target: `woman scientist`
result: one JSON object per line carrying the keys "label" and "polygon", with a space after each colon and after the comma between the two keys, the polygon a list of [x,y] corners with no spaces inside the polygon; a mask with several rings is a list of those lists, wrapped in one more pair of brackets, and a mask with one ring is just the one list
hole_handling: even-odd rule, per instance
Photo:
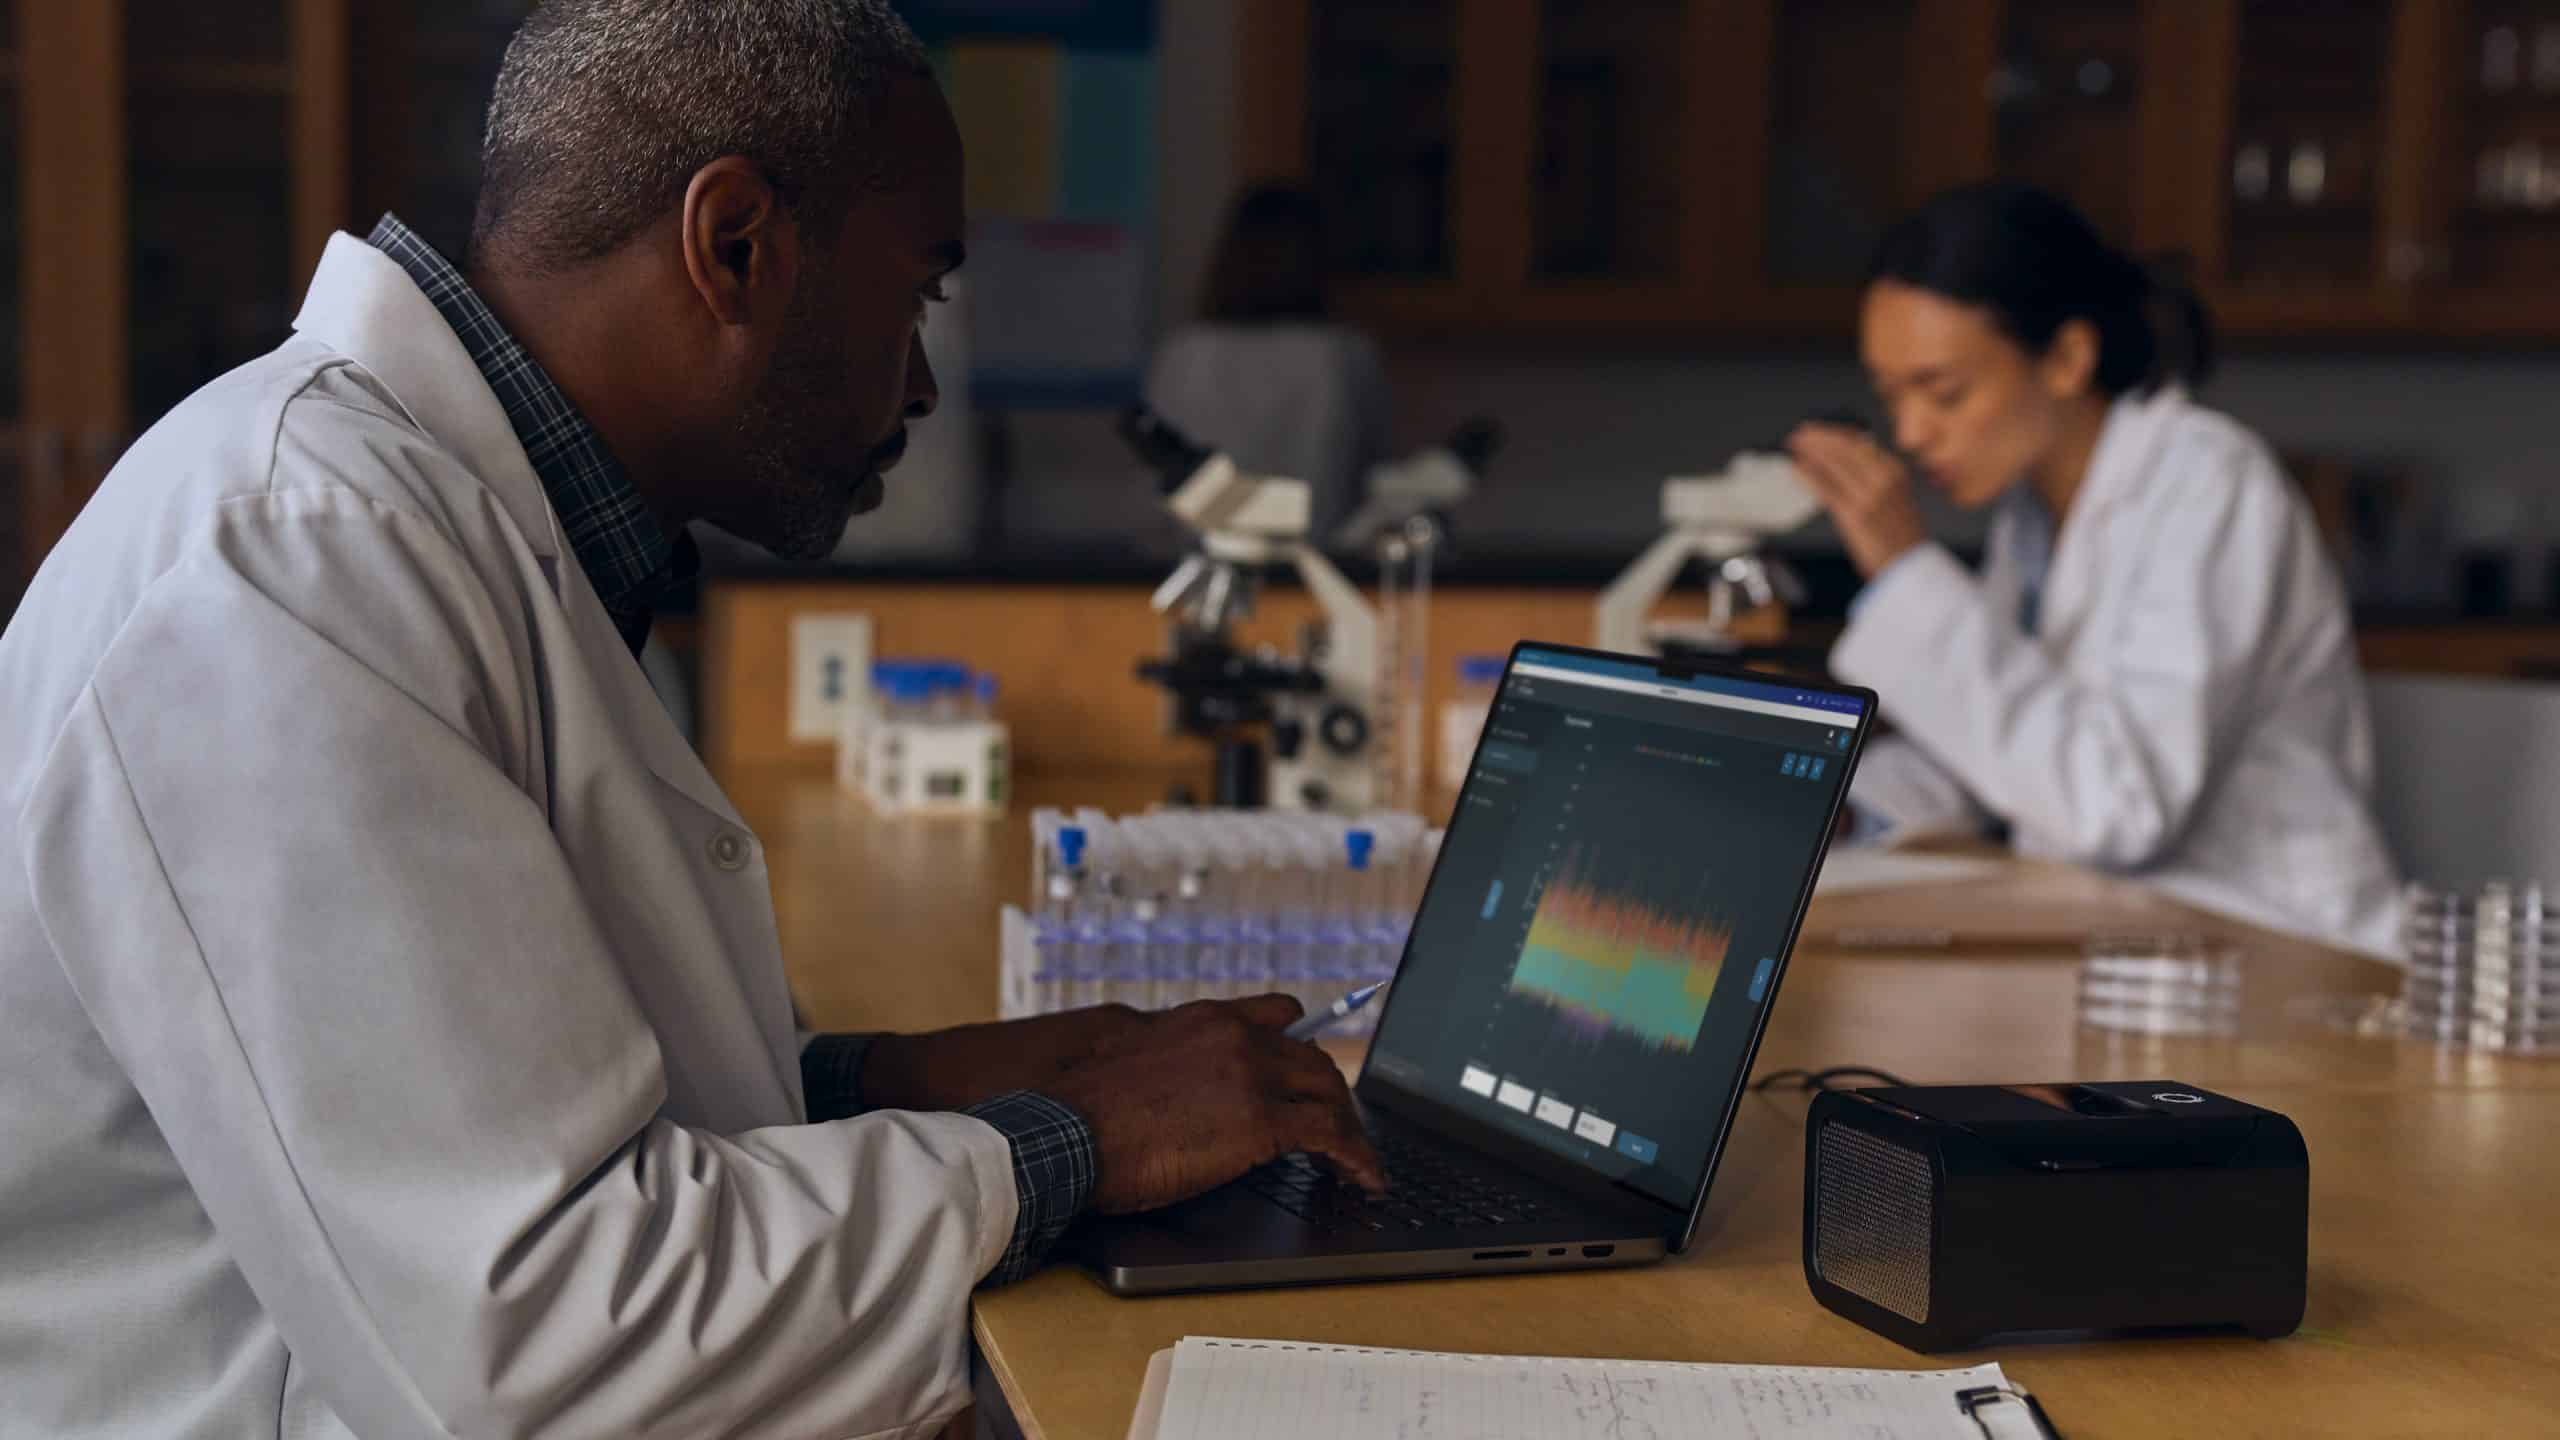
{"label": "woman scientist", "polygon": [[1294,186],[1266,185],[1246,194],[1231,211],[1207,280],[1203,320],[1169,335],[1154,358],[1145,388],[1149,404],[1184,433],[1228,453],[1248,471],[1302,479],[1311,488],[1313,534],[1324,538],[1363,499],[1371,466],[1386,458],[1391,400],[1379,352],[1369,337],[1333,317],[1325,274],[1324,228],[1313,194]]}
{"label": "woman scientist", "polygon": [[[1860,828],[1885,832],[2006,827],[2019,852],[2135,873],[2181,899],[2258,923],[2397,956],[2395,869],[2369,808],[2373,747],[2348,605],[2308,512],[2263,441],[2185,393],[2209,369],[2209,328],[2200,302],[2111,247],[2067,204],[2032,188],[1991,183],[1948,191],[1896,225],[1882,241],[1861,308],[1861,356],[1892,423],[1893,452],[1851,429],[1809,423],[1788,444],[1867,582],[1831,660],[1840,676],[1876,689],[1901,736],[1872,748],[1852,791]],[[1925,534],[1913,494],[1914,472],[1963,508],[1994,510],[1983,569],[1973,573]]]}

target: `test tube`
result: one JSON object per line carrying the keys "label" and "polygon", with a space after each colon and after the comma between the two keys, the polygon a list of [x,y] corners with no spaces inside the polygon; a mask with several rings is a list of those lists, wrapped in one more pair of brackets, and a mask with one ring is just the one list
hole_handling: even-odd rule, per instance
{"label": "test tube", "polygon": [[1088,837],[1081,827],[1052,823],[1045,842],[1034,849],[1048,858],[1035,893],[1033,994],[1035,1011],[1046,1015],[1067,1007],[1064,998],[1070,970],[1074,928],[1084,882],[1083,866]]}
{"label": "test tube", "polygon": [[[1321,961],[1316,1000],[1327,1007],[1366,979],[1374,946],[1370,928],[1376,883],[1384,876],[1377,868],[1377,832],[1365,826],[1344,828],[1337,852],[1343,862],[1330,870],[1333,893],[1328,909],[1328,941]],[[1359,1015],[1346,1023],[1347,1033],[1359,1033]]]}
{"label": "test tube", "polygon": [[1293,999],[1308,1010],[1313,1010],[1313,983],[1316,979],[1316,878],[1321,861],[1310,853],[1303,827],[1282,823],[1272,836],[1272,989]]}
{"label": "test tube", "polygon": [[1154,1008],[1154,946],[1163,915],[1162,893],[1141,886],[1130,898],[1118,926],[1119,941],[1107,985],[1106,1003],[1124,1004],[1139,1009]]}
{"label": "test tube", "polygon": [[1219,999],[1231,993],[1237,930],[1239,853],[1221,827],[1203,819],[1195,832],[1195,852],[1200,860],[1200,895],[1193,924],[1195,941],[1190,969],[1194,977],[1188,999]]}
{"label": "test tube", "polygon": [[1283,865],[1269,817],[1242,816],[1234,823],[1235,849],[1234,897],[1235,935],[1227,994],[1234,999],[1270,991],[1273,980],[1273,954],[1279,873]]}
{"label": "test tube", "polygon": [[1175,960],[1173,945],[1183,926],[1179,911],[1177,852],[1162,817],[1141,817],[1129,823],[1141,891],[1136,914],[1137,946],[1130,965],[1124,1002],[1141,1009],[1165,1009],[1171,993],[1168,983]]}
{"label": "test tube", "polygon": [[1065,1009],[1081,1009],[1102,1003],[1113,935],[1111,928],[1117,906],[1118,877],[1113,869],[1116,859],[1107,843],[1112,836],[1107,828],[1096,834],[1088,831],[1092,861],[1078,893],[1070,924]]}

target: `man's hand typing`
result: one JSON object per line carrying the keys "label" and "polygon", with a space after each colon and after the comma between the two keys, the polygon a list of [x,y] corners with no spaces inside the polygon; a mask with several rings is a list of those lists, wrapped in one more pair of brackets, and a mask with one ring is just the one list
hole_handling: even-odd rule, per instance
{"label": "man's hand typing", "polygon": [[1140,1015],[1040,1091],[1081,1114],[1094,1133],[1100,1159],[1094,1207],[1107,1214],[1155,1209],[1209,1190],[1285,1153],[1304,1151],[1356,1183],[1378,1190],[1385,1186],[1385,1174],[1363,1131],[1341,1072],[1321,1049],[1281,1034],[1303,1011],[1295,999],[1270,994],[1234,1002],[1198,1002],[1160,1013]]}

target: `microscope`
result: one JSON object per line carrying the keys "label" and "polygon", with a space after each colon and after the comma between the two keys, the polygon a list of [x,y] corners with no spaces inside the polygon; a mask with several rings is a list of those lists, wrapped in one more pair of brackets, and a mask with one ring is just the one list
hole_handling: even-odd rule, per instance
{"label": "microscope", "polygon": [[[1661,492],[1665,533],[1603,592],[1596,608],[1595,644],[1606,651],[1740,659],[1747,647],[1734,628],[1739,615],[1773,604],[1802,605],[1802,581],[1767,546],[1768,540],[1800,528],[1822,508],[1784,453],[1751,451],[1737,455],[1719,475],[1667,479]],[[1692,559],[1706,562],[1708,611],[1703,623],[1647,622]]]}
{"label": "microscope", "polygon": [[1480,416],[1461,425],[1447,440],[1398,461],[1374,465],[1367,476],[1367,500],[1335,531],[1334,547],[1345,554],[1370,549],[1378,563],[1381,680],[1374,739],[1382,779],[1378,802],[1395,808],[1418,808],[1424,803],[1426,732],[1423,710],[1429,649],[1428,628],[1434,573],[1449,536],[1448,512],[1471,495],[1503,438],[1498,424]]}
{"label": "microscope", "polygon": [[[1215,803],[1219,806],[1358,811],[1380,803],[1380,766],[1373,748],[1382,673],[1378,614],[1334,565],[1308,542],[1312,497],[1305,481],[1245,473],[1226,455],[1200,447],[1141,404],[1124,412],[1119,433],[1157,475],[1167,508],[1198,536],[1198,545],[1151,597],[1152,609],[1173,618],[1172,655],[1140,664],[1139,676],[1169,691],[1175,730],[1207,739],[1216,747]],[[1246,651],[1233,640],[1232,626],[1249,615],[1264,578],[1283,568],[1294,570],[1314,598],[1323,619],[1309,627],[1295,656],[1266,646]]]}
{"label": "microscope", "polygon": [[1460,426],[1447,440],[1400,460],[1373,466],[1366,479],[1368,497],[1335,531],[1332,548],[1343,553],[1391,547],[1400,536],[1410,544],[1425,538],[1417,521],[1428,522],[1433,544],[1446,537],[1446,513],[1468,498],[1502,440],[1501,428],[1490,419],[1476,418]]}

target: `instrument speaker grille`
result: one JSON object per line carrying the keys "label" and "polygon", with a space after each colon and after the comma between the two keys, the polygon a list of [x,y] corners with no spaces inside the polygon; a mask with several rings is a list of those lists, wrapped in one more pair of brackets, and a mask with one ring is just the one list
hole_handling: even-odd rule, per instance
{"label": "instrument speaker grille", "polygon": [[1934,1192],[1930,1162],[1922,1153],[1837,1122],[1825,1124],[1816,1142],[1814,1268],[1824,1281],[1916,1323],[1927,1324],[1931,1295]]}

